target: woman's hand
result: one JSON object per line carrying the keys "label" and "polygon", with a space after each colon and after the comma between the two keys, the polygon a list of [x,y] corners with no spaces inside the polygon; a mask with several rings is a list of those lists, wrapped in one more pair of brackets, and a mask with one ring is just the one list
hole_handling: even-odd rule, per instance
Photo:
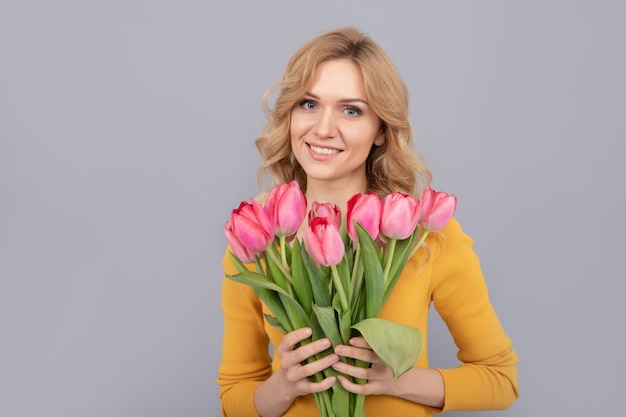
{"label": "woman's hand", "polygon": [[338,375],[338,380],[345,389],[356,394],[367,395],[387,395],[402,398],[414,402],[437,408],[443,408],[445,401],[445,393],[443,379],[438,370],[415,367],[401,375],[398,379],[394,379],[392,372],[376,354],[362,337],[351,338],[349,346],[342,345],[335,347],[335,353],[341,356],[366,362],[372,365],[368,368],[354,366],[341,362],[337,362],[331,367],[342,374],[368,381],[362,384],[352,382],[344,376]]}
{"label": "woman's hand", "polygon": [[[283,373],[294,398],[300,396],[327,390],[333,385],[336,379],[335,377],[328,377],[318,382],[313,382],[308,378],[315,374],[331,366],[339,360],[338,354],[331,354],[315,361],[311,359],[316,355],[331,347],[330,341],[326,338],[318,340],[296,347],[301,342],[307,339],[311,336],[311,328],[303,328],[291,332],[285,335],[277,349],[278,354],[281,366],[279,373]],[[311,362],[303,365],[310,358]]]}
{"label": "woman's hand", "polygon": [[355,337],[350,340],[350,346],[342,345],[336,346],[335,351],[337,355],[362,361],[372,364],[366,368],[350,365],[343,362],[336,362],[332,367],[337,371],[347,375],[367,381],[366,383],[360,384],[352,382],[347,378],[343,376],[338,376],[338,380],[345,389],[356,394],[369,395],[392,395],[395,381],[392,372],[376,354],[367,343],[363,337]]}
{"label": "woman's hand", "polygon": [[[322,339],[304,344],[299,343],[309,339],[312,333],[310,328],[301,328],[286,334],[277,348],[277,353],[281,368],[255,390],[254,400],[257,411],[262,417],[280,416],[285,412],[297,397],[329,389],[336,382],[336,376],[328,377],[315,382],[308,378],[319,372],[330,367],[339,360],[338,355],[333,353],[315,361],[313,357],[327,349],[331,346],[329,339]],[[303,365],[310,358],[311,362]]]}

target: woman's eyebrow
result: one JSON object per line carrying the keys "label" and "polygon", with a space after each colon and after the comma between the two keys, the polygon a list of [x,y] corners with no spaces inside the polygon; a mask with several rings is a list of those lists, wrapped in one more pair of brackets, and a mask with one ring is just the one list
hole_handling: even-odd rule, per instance
{"label": "woman's eyebrow", "polygon": [[[366,100],[359,98],[344,98],[337,101],[340,103],[349,103],[360,102],[369,105],[369,104]],[[305,96],[308,96],[316,100],[320,101],[320,98],[316,95],[312,93],[307,91],[306,93],[305,91]]]}

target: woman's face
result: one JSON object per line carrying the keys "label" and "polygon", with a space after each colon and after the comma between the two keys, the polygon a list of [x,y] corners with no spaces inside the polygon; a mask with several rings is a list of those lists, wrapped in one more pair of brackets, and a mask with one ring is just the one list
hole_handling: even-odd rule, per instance
{"label": "woman's face", "polygon": [[294,107],[291,114],[291,145],[295,157],[307,174],[307,188],[318,184],[335,188],[343,186],[353,188],[358,187],[363,193],[367,185],[366,172],[366,160],[373,144],[380,145],[384,139],[380,131],[380,120],[368,103],[362,74],[355,63],[347,59],[325,61],[318,65],[312,82],[303,98]]}

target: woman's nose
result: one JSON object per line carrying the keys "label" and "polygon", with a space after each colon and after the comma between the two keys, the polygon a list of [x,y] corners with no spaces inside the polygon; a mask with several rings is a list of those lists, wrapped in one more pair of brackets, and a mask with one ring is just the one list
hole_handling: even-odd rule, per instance
{"label": "woman's nose", "polygon": [[318,137],[322,138],[331,138],[336,136],[337,130],[336,122],[331,111],[325,111],[320,113],[316,121],[315,129],[315,133]]}

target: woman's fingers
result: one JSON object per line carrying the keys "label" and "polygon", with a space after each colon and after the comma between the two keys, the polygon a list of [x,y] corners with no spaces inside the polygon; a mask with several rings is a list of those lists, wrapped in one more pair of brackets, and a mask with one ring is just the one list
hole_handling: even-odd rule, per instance
{"label": "woman's fingers", "polygon": [[[358,360],[369,364],[369,366],[358,366],[339,361],[331,366],[341,374],[337,377],[342,386],[350,392],[365,395],[377,395],[387,393],[393,384],[394,380],[392,372],[381,360],[362,337],[350,339],[350,346],[340,345],[335,348],[335,353],[342,357]],[[357,383],[346,377],[352,377],[368,382],[362,383]]]}
{"label": "woman's fingers", "polygon": [[[329,368],[334,364],[339,361],[339,356],[334,353],[326,354],[318,359],[315,359],[317,355],[327,350],[331,347],[331,343],[327,338],[314,341],[310,341],[311,331],[309,328],[303,328],[291,332],[285,335],[277,349],[278,354],[281,366],[281,373],[284,373],[286,380],[291,384],[296,396],[328,390],[335,383],[336,377],[332,376],[324,378],[321,374],[322,371]],[[321,375],[314,380],[311,377],[317,374]]]}
{"label": "woman's fingers", "polygon": [[310,328],[301,328],[288,333],[284,336],[278,348],[278,352],[293,350],[298,343],[305,340],[311,336],[312,332]]}
{"label": "woman's fingers", "polygon": [[[328,339],[321,339],[309,343],[303,344],[297,348],[295,348],[296,344],[289,340],[279,346],[278,351],[280,358],[282,368],[287,369],[296,365],[299,365],[304,362],[329,348],[332,345]],[[297,336],[292,340],[298,340]],[[298,341],[304,340],[303,338]]]}
{"label": "woman's fingers", "polygon": [[367,362],[374,364],[378,364],[382,363],[378,356],[370,349],[368,343],[362,338],[354,338],[350,340],[351,346],[341,345],[335,347],[335,353],[341,356],[345,357],[359,360]]}
{"label": "woman's fingers", "polygon": [[337,378],[333,376],[330,376],[326,378],[319,382],[312,382],[305,380],[300,380],[297,384],[296,382],[296,387],[300,395],[312,394],[317,392],[321,392],[330,389],[335,382]]}
{"label": "woman's fingers", "polygon": [[367,349],[371,349],[370,345],[367,342],[364,337],[353,337],[355,338],[351,338],[349,342],[351,346],[363,348]]}
{"label": "woman's fingers", "polygon": [[[339,361],[339,356],[335,354],[331,354],[316,360],[312,360],[310,363],[302,364],[302,361],[298,361],[294,364],[287,366],[281,362],[281,367],[287,371],[287,379],[293,382],[307,378],[330,367]],[[294,352],[294,355],[289,355],[289,361],[294,357],[301,357],[306,355],[298,355],[300,348]],[[305,358],[309,358],[312,356],[308,356]]]}

